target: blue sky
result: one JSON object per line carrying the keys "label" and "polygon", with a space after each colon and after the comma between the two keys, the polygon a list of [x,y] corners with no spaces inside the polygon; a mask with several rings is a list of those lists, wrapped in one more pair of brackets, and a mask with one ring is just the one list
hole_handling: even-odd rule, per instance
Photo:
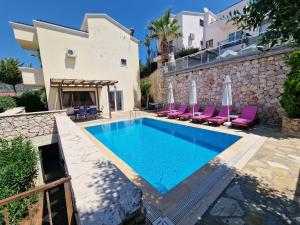
{"label": "blue sky", "polygon": [[[21,49],[14,38],[13,33],[8,21],[17,21],[32,24],[32,19],[39,19],[79,29],[85,12],[94,13],[106,13],[125,26],[135,28],[135,35],[138,39],[142,40],[147,32],[145,28],[151,19],[159,17],[166,9],[171,8],[172,12],[176,13],[183,10],[190,11],[203,11],[204,6],[214,12],[218,12],[237,2],[239,0],[153,0],[149,1],[137,0],[53,0],[28,0],[24,1],[16,0],[11,0],[7,1],[2,1],[0,9],[0,58],[7,57],[16,57],[26,64],[33,63],[33,65],[39,65],[34,57],[27,56],[31,52]],[[140,47],[140,58],[145,60],[146,52],[144,47]]]}

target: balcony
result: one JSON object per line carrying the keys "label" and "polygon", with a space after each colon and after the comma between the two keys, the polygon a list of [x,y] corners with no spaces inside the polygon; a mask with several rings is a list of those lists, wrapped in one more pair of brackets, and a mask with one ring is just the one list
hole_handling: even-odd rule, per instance
{"label": "balcony", "polygon": [[27,67],[20,67],[19,69],[21,70],[22,74],[23,83],[25,86],[36,87],[44,87],[45,85],[43,73],[42,69],[39,69]]}
{"label": "balcony", "polygon": [[11,27],[12,26],[15,37],[17,41],[23,49],[30,50],[37,50],[39,49],[37,36],[36,29],[33,27],[29,25],[19,23],[11,22],[10,23]]}

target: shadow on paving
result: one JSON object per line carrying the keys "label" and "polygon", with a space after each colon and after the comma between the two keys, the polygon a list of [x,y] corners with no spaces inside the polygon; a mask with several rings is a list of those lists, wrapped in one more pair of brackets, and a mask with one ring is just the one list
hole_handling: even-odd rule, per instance
{"label": "shadow on paving", "polygon": [[206,212],[200,221],[195,224],[200,225],[224,225],[226,224],[241,225],[245,224],[250,225],[271,225],[300,224],[299,179],[298,180],[298,188],[293,196],[299,196],[294,199],[289,198],[283,194],[272,188],[262,180],[258,179],[255,177],[239,173],[230,184],[214,203]]}
{"label": "shadow on paving", "polygon": [[[141,191],[131,183],[127,177],[113,164],[109,161],[104,160],[97,163],[97,171],[93,175],[93,181],[89,185],[93,186],[97,191],[99,198],[88,203],[86,212],[81,212],[81,223],[86,224],[144,224],[144,211],[141,211]],[[127,221],[124,221],[125,217]]]}

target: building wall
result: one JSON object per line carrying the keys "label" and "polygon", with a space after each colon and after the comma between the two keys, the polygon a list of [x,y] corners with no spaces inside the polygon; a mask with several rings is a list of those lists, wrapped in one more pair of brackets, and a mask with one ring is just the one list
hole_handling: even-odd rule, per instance
{"label": "building wall", "polygon": [[283,92],[283,86],[286,76],[289,71],[289,67],[285,63],[285,55],[289,50],[280,50],[278,51],[270,52],[264,55],[255,55],[219,63],[212,63],[209,65],[196,68],[171,74],[161,75],[158,96],[156,96],[159,102],[167,103],[167,92],[169,83],[172,82],[174,90],[174,97],[176,102],[188,104],[189,94],[192,79],[196,81],[198,101],[201,104],[202,108],[207,105],[215,105],[219,108],[221,103],[223,88],[223,82],[226,75],[230,76],[232,83],[233,109],[235,113],[240,113],[243,106],[249,104],[258,105],[258,116],[261,122],[272,124],[280,124],[284,111],[280,104],[280,97]]}
{"label": "building wall", "polygon": [[[123,91],[124,107],[124,111],[129,111],[138,103],[140,98],[139,81],[139,67],[138,44],[131,40],[131,36],[104,18],[88,18],[89,37],[78,36],[73,34],[69,34],[48,29],[41,27],[37,27],[37,31],[43,68],[45,84],[47,94],[49,110],[59,109],[59,104],[58,91],[54,88],[50,88],[50,78],[69,79],[104,80],[117,80],[116,88]],[[108,98],[106,87],[99,90],[100,107],[104,105],[104,112],[108,112]],[[67,49],[74,49],[77,53],[77,58],[67,58],[65,53]],[[121,58],[127,59],[127,66],[122,68],[121,64]]]}
{"label": "building wall", "polygon": [[[194,14],[180,14],[176,17],[182,18],[180,19],[181,23],[182,24],[180,24],[182,32],[181,45],[175,47],[182,48],[199,48],[201,47],[200,42],[202,41],[203,37],[203,27],[200,26],[200,19],[203,19],[203,16],[198,15]],[[189,37],[192,32],[195,36],[195,40],[191,40]]]}

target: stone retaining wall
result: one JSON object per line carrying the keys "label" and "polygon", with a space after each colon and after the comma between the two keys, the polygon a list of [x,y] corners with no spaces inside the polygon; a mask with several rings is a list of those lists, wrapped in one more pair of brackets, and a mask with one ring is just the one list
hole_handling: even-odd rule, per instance
{"label": "stone retaining wall", "polygon": [[166,103],[168,86],[171,81],[174,89],[174,97],[176,102],[188,104],[189,94],[192,80],[196,80],[198,101],[203,107],[206,105],[216,105],[220,108],[223,89],[223,82],[226,75],[230,76],[232,82],[233,108],[235,113],[239,113],[244,105],[251,104],[259,106],[258,115],[261,122],[272,124],[281,124],[282,116],[284,111],[279,102],[280,97],[283,92],[283,86],[286,76],[290,69],[285,63],[286,54],[292,50],[290,49],[279,50],[263,54],[254,55],[220,63],[213,63],[209,65],[191,69],[171,74],[161,75],[160,90],[157,97],[159,102]]}
{"label": "stone retaining wall", "polygon": [[293,136],[300,137],[300,119],[296,119],[290,118],[283,116],[282,125],[282,132]]}
{"label": "stone retaining wall", "polygon": [[17,136],[21,136],[27,138],[31,138],[39,136],[43,136],[52,134],[56,134],[57,132],[55,124],[55,115],[65,114],[65,110],[61,110],[57,111],[47,111],[43,112],[25,113],[13,115],[4,116],[0,116],[0,138],[10,139]]}

